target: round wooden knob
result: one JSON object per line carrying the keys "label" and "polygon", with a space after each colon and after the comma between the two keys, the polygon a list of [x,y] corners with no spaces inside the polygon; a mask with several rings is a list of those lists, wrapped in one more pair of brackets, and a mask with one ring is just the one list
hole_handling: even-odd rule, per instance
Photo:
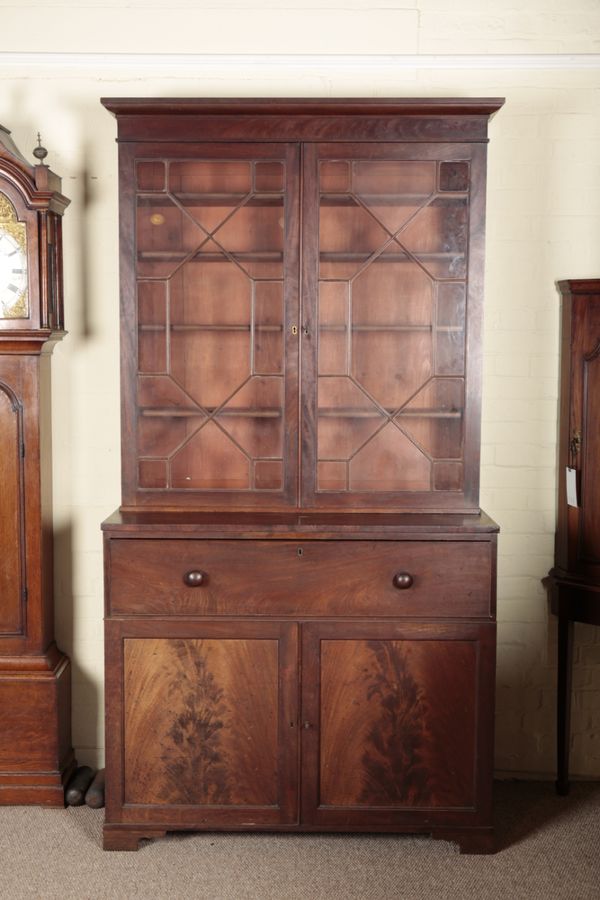
{"label": "round wooden knob", "polygon": [[183,580],[185,584],[191,587],[197,587],[201,586],[206,583],[207,578],[206,574],[201,571],[197,570],[193,570],[188,572],[183,576]]}
{"label": "round wooden knob", "polygon": [[398,589],[402,590],[407,589],[411,587],[413,583],[413,577],[409,573],[403,572],[399,572],[394,575],[393,580],[393,585]]}

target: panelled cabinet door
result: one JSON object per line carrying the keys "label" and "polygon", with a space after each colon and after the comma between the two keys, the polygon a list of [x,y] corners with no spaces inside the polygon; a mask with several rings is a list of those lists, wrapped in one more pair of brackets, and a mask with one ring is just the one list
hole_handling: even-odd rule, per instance
{"label": "panelled cabinet door", "polygon": [[134,622],[107,621],[108,654],[112,662],[108,716],[110,769],[113,774],[107,794],[107,814],[111,822],[132,823],[168,821],[178,825],[221,824],[239,825],[291,823],[297,822],[297,626],[291,623],[265,622],[182,622],[150,621]]}
{"label": "panelled cabinet door", "polygon": [[476,508],[478,487],[479,394],[466,384],[479,384],[479,354],[472,353],[467,383],[467,342],[474,348],[481,328],[479,293],[483,260],[481,232],[484,164],[482,148],[471,145],[363,144],[317,144],[306,148],[303,203],[304,305],[303,373],[303,502],[305,506],[439,510]]}
{"label": "panelled cabinet door", "polygon": [[[297,406],[298,341],[299,177],[297,145],[247,145],[131,145],[122,149],[121,166],[132,188],[123,207],[123,306],[124,386],[125,504],[143,505],[276,507],[296,504],[298,411]],[[127,323],[138,322],[132,345]],[[135,235],[135,254],[129,251]]]}
{"label": "panelled cabinet door", "polygon": [[334,622],[305,625],[303,641],[303,797],[302,822],[317,825],[353,825],[392,826],[428,824],[476,825],[485,821],[491,810],[491,755],[487,753],[494,716],[486,699],[492,686],[495,630],[493,626]]}

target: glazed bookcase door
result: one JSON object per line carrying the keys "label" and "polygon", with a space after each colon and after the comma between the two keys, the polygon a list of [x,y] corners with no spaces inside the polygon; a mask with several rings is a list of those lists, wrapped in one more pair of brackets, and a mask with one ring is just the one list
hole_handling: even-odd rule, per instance
{"label": "glazed bookcase door", "polygon": [[297,822],[297,626],[292,623],[266,622],[184,622],[115,620],[107,622],[107,645],[114,669],[114,693],[108,706],[109,748],[111,777],[107,789],[107,814],[111,821],[126,824],[167,821],[179,824],[279,824]]}
{"label": "glazed bookcase door", "polygon": [[303,383],[303,499],[306,506],[446,510],[477,509],[480,363],[476,347],[481,325],[480,290],[482,269],[483,157],[473,145],[323,145],[308,147],[305,156],[303,309],[303,371],[313,373]]}
{"label": "glazed bookcase door", "polygon": [[122,232],[125,251],[122,258],[124,323],[138,323],[133,335],[124,324],[123,340],[124,392],[125,504],[214,507],[283,507],[296,504],[297,477],[298,237],[298,151],[294,145],[130,145],[122,149],[123,180],[132,187],[123,204]]}
{"label": "glazed bookcase door", "polygon": [[372,826],[434,824],[480,825],[491,810],[491,777],[487,752],[490,739],[483,726],[493,726],[493,711],[484,707],[493,678],[495,626],[344,622],[308,623],[303,630],[303,798],[302,821],[316,825],[367,824]]}

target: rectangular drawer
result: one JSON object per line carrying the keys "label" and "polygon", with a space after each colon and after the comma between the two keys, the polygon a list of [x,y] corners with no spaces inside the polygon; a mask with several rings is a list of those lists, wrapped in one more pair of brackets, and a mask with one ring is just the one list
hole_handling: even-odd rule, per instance
{"label": "rectangular drawer", "polygon": [[[332,616],[493,617],[492,578],[493,544],[487,541],[359,541],[322,540],[308,541],[113,539],[108,542],[107,581],[107,615],[258,615],[303,617]],[[394,580],[399,573],[410,575],[408,587],[395,587]],[[198,582],[191,587],[185,579]]]}

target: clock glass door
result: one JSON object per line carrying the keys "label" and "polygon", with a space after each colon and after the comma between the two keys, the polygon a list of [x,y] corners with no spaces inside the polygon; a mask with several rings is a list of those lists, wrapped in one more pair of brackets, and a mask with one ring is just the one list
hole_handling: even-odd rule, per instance
{"label": "clock glass door", "polygon": [[0,192],[0,319],[27,319],[29,315],[26,224],[18,220],[14,206],[6,195]]}

